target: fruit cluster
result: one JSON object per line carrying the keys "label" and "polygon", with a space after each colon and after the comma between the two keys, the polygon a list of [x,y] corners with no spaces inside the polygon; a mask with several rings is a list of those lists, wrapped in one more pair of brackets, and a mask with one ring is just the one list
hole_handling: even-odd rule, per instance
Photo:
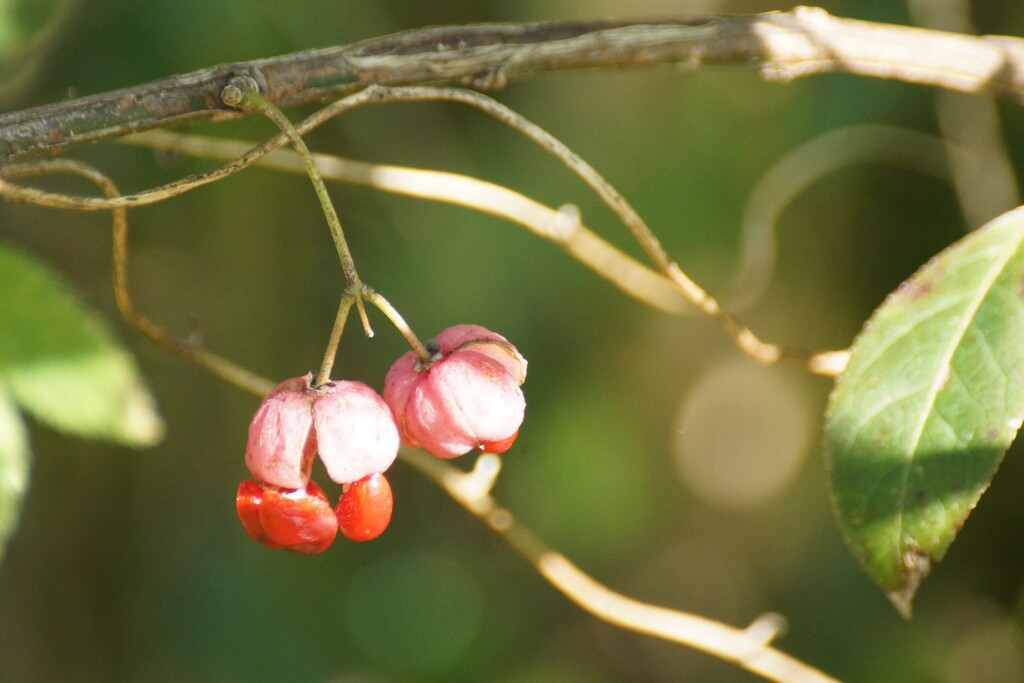
{"label": "fruit cluster", "polygon": [[[378,537],[390,523],[393,500],[390,486],[383,474],[396,458],[400,441],[411,448],[421,447],[438,457],[451,458],[476,450],[501,454],[513,444],[524,416],[525,402],[520,386],[525,379],[527,362],[504,337],[473,324],[450,327],[426,344],[430,358],[419,358],[412,350],[397,360],[387,373],[382,397],[362,382],[338,381],[315,386],[312,374],[283,381],[265,397],[250,423],[245,459],[254,480],[242,481],[235,500],[239,518],[249,535],[266,546],[306,554],[320,553],[332,544],[338,531],[351,540],[364,541]],[[318,453],[330,479],[343,486],[339,503],[332,509],[325,492],[309,478]]]}

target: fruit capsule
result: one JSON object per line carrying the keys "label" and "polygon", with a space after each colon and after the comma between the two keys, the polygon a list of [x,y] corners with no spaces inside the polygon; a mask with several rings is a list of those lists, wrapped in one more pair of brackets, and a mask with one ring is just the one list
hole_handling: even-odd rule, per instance
{"label": "fruit capsule", "polygon": [[361,382],[349,381],[330,382],[318,387],[312,387],[312,374],[283,381],[267,395],[250,422],[245,457],[247,466],[255,479],[261,482],[288,489],[300,489],[308,483],[314,458],[318,453],[333,481],[340,484],[356,481],[371,474],[384,471],[394,462],[399,445],[399,435],[390,409],[373,389]]}
{"label": "fruit capsule", "polygon": [[527,362],[505,338],[481,327],[472,325],[459,325],[447,329],[427,346],[435,352],[429,362],[418,359],[414,352],[408,352],[394,363],[386,376],[383,397],[395,416],[403,442],[412,447],[422,447],[437,457],[450,458],[462,455],[474,449],[497,453],[507,450],[515,440],[524,417],[525,399],[520,387],[526,376]]}

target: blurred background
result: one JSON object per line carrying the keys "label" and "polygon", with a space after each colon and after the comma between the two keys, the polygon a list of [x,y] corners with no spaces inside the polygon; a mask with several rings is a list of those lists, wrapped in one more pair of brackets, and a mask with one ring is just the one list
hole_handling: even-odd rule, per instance
{"label": "blurred background", "polygon": [[[784,614],[790,626],[778,647],[846,681],[1024,681],[1022,509],[1018,492],[1024,469],[1016,446],[947,556],[920,590],[913,621],[901,620],[848,553],[834,524],[821,453],[821,421],[830,382],[790,367],[762,368],[739,353],[713,321],[674,317],[644,308],[551,245],[510,224],[466,210],[334,184],[330,187],[363,278],[390,299],[423,338],[459,322],[480,323],[509,337],[530,361],[527,419],[494,491],[520,520],[605,584],[634,597],[744,626],[766,610]],[[751,681],[757,678],[708,656],[610,627],[571,605],[483,525],[401,462],[389,472],[397,503],[390,529],[373,544],[338,543],[322,556],[306,557],[266,549],[246,537],[234,512],[247,426],[258,401],[158,348],[118,320],[111,290],[109,217],[0,204],[0,238],[28,250],[60,272],[136,353],[169,428],[165,442],[146,452],[83,442],[33,427],[33,477],[19,529],[0,564],[0,681],[307,681],[333,683],[409,681]],[[979,128],[970,99],[938,101],[935,90],[832,74],[772,85],[746,67],[668,69],[566,73],[512,83],[496,97],[565,141],[629,197],[686,272],[712,292],[727,292],[739,261],[746,199],[784,156],[826,132],[858,124],[889,124],[932,135],[965,111],[970,132]],[[209,347],[275,380],[302,374],[319,364],[344,281],[308,179],[255,169],[132,214],[134,294],[140,308],[174,331],[196,320]],[[119,88],[212,65],[344,43],[431,24],[786,10],[792,4],[714,0],[538,0],[425,3],[408,0],[157,0],[145,3],[82,0],[61,39],[3,105],[11,110]],[[1001,149],[1020,168],[1024,117],[1019,106],[997,103],[1007,146],[979,146],[978,187],[1010,186],[966,212],[939,167],[927,173],[876,163],[859,163],[826,175],[786,207],[779,220],[777,267],[764,295],[740,317],[766,340],[803,348],[845,348],[883,297],[937,251],[1013,204],[1017,181],[999,170]],[[622,227],[568,171],[516,134],[477,112],[451,103],[376,106],[347,114],[308,137],[311,148],[358,159],[458,171],[507,185],[551,206],[576,203],[588,225],[633,255],[641,254]],[[212,166],[106,142],[67,152],[109,171],[124,192],[141,190]],[[407,347],[381,316],[374,316],[376,338],[346,333],[334,374],[381,387],[385,371]],[[901,2],[823,2],[832,14],[900,24],[926,20]],[[45,21],[54,4],[43,0],[0,0],[0,29],[16,37]],[[1024,5],[975,2],[977,32],[1024,35]],[[268,122],[252,119],[190,131],[255,140],[273,132]],[[90,193],[87,185],[68,182],[62,189]]]}

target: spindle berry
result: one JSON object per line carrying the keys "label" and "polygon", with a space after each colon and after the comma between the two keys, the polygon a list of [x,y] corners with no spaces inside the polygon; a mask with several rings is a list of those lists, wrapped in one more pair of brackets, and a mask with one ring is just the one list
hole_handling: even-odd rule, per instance
{"label": "spindle berry", "polygon": [[266,396],[250,422],[245,461],[256,481],[243,481],[236,496],[236,508],[244,528],[255,540],[267,546],[307,554],[319,553],[331,545],[339,528],[339,518],[322,489],[309,479],[315,456],[318,452],[330,478],[346,487],[338,508],[351,490],[350,499],[359,501],[346,524],[351,533],[365,541],[382,533],[391,517],[391,489],[381,474],[394,462],[399,444],[398,432],[390,409],[373,389],[359,382],[337,381],[314,387],[312,374],[283,381]]}
{"label": "spindle berry", "polygon": [[527,362],[513,345],[500,335],[475,325],[457,325],[445,330],[426,345],[433,357],[425,361],[409,351],[394,363],[386,376],[383,397],[395,416],[403,442],[412,447],[422,447],[439,458],[453,458],[475,449],[495,453],[505,452],[515,440],[525,412],[525,399],[520,388],[526,376]]}
{"label": "spindle berry", "polygon": [[300,488],[308,482],[314,457],[318,452],[331,479],[340,484],[356,481],[368,475],[385,471],[395,460],[400,439],[389,408],[375,391],[363,383],[351,381],[331,382],[319,387],[313,387],[313,374],[283,381],[267,395],[251,421],[246,452],[246,464],[256,480],[290,489]]}

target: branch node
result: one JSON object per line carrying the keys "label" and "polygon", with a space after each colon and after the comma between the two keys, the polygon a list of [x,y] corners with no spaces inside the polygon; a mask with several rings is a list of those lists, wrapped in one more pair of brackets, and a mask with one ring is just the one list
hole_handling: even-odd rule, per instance
{"label": "branch node", "polygon": [[849,359],[850,353],[848,349],[842,350],[824,351],[816,353],[808,359],[808,367],[811,372],[815,374],[832,377],[837,377],[844,371]]}
{"label": "branch node", "polygon": [[512,514],[508,509],[499,507],[494,510],[487,516],[486,521],[490,528],[499,533],[507,533],[512,527],[514,522],[514,518]]}
{"label": "branch node", "polygon": [[581,212],[577,206],[571,203],[567,203],[559,207],[551,222],[550,231],[551,238],[559,243],[563,243],[567,241],[575,234],[582,224]]}
{"label": "branch node", "polygon": [[252,73],[239,73],[231,78],[221,92],[221,100],[226,106],[237,109],[245,109],[243,100],[246,93],[262,94],[265,90],[265,80],[262,84],[257,77],[262,75],[257,70]]}
{"label": "branch node", "polygon": [[482,453],[477,459],[472,470],[462,476],[459,482],[460,492],[470,500],[478,500],[488,496],[495,483],[501,468],[501,458],[493,453]]}
{"label": "branch node", "polygon": [[778,613],[770,612],[758,616],[744,631],[748,636],[759,644],[765,646],[769,645],[779,636],[785,633],[788,627],[788,623],[785,617]]}
{"label": "branch node", "polygon": [[810,6],[796,6],[791,11],[794,22],[820,28],[833,19],[833,17],[825,8]]}
{"label": "branch node", "polygon": [[502,90],[506,88],[508,82],[508,78],[504,66],[488,69],[460,80],[462,84],[475,90],[496,91]]}

